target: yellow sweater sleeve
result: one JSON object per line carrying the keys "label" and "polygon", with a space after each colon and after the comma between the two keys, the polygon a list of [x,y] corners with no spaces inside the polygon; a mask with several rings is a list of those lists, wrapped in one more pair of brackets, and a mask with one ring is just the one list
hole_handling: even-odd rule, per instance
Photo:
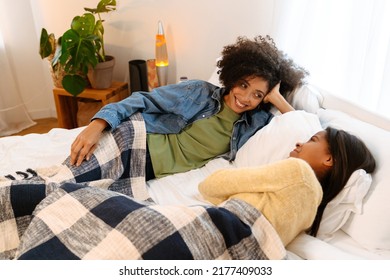
{"label": "yellow sweater sleeve", "polygon": [[293,158],[285,159],[265,166],[231,169],[226,169],[220,170],[212,174],[199,184],[199,192],[210,202],[217,205],[229,199],[235,198],[243,200],[250,204],[259,210],[273,226],[278,233],[285,245],[292,241],[300,232],[310,227],[315,217],[318,205],[320,204],[322,197],[322,188],[310,166],[305,161]]}

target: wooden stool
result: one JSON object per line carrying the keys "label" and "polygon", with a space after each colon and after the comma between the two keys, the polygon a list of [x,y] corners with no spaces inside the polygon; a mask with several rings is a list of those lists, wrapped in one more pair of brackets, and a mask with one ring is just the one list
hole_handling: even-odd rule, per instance
{"label": "wooden stool", "polygon": [[110,103],[117,102],[129,96],[128,84],[126,83],[114,81],[111,87],[106,89],[95,89],[89,88],[85,89],[82,93],[75,97],[62,88],[54,88],[53,91],[57,114],[58,123],[59,127],[69,129],[78,127],[77,120],[77,114],[78,108],[77,104],[78,100],[88,99],[96,101],[101,102],[101,108],[105,105]]}

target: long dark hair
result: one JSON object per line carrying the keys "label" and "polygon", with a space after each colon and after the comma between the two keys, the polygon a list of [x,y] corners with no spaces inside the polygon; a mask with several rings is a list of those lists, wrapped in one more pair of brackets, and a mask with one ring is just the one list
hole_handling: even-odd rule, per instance
{"label": "long dark hair", "polygon": [[333,158],[333,166],[328,174],[320,181],[323,191],[323,198],[318,208],[316,216],[309,233],[313,236],[317,234],[325,207],[344,187],[353,172],[359,169],[363,169],[368,173],[374,172],[376,165],[375,159],[365,144],[357,137],[343,130],[336,129],[328,126],[325,130],[326,132],[326,138],[329,146],[329,150]]}

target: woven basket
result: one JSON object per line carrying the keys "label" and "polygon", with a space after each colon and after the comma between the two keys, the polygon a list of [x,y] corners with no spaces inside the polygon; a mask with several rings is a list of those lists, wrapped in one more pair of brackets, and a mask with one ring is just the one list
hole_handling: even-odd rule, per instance
{"label": "woven basket", "polygon": [[62,84],[62,80],[65,75],[65,73],[63,69],[58,63],[54,70],[51,64],[51,61],[49,61],[49,66],[53,82],[54,86],[59,88],[63,88]]}

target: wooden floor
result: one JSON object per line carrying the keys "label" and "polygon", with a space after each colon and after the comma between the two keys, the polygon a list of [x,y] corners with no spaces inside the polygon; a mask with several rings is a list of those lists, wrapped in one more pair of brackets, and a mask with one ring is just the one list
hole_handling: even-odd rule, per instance
{"label": "wooden floor", "polygon": [[46,119],[42,119],[34,120],[37,124],[22,131],[12,135],[25,135],[31,133],[40,133],[38,134],[46,133],[52,129],[58,127],[58,123],[56,118],[44,118]]}

